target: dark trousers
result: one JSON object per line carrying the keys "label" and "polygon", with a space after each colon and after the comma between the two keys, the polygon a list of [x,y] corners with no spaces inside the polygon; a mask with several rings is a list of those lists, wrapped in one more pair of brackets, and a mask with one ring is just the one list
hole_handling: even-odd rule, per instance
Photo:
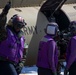
{"label": "dark trousers", "polygon": [[71,66],[69,70],[69,75],[76,75],[76,62],[74,62]]}
{"label": "dark trousers", "polygon": [[47,69],[39,67],[38,68],[38,75],[54,75],[52,71],[50,70],[52,69]]}
{"label": "dark trousers", "polygon": [[14,65],[6,61],[0,61],[0,75],[17,75],[16,69],[15,69]]}

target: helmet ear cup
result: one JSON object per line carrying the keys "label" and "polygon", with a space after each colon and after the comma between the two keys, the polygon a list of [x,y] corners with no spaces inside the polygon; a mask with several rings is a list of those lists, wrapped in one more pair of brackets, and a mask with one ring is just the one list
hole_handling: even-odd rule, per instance
{"label": "helmet ear cup", "polygon": [[12,16],[8,22],[9,27],[10,26],[13,26],[13,19],[19,14],[16,14]]}
{"label": "helmet ear cup", "polygon": [[56,34],[59,30],[57,23],[51,23],[53,22],[49,23],[46,27],[46,30],[45,30],[47,34],[55,36]]}
{"label": "helmet ear cup", "polygon": [[12,19],[9,20],[7,25],[12,26],[13,26],[12,21]]}

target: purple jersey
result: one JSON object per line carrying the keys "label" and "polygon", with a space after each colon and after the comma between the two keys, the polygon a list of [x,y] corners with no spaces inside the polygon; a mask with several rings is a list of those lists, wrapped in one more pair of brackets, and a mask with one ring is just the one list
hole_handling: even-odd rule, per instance
{"label": "purple jersey", "polygon": [[37,63],[37,67],[40,67],[50,69],[54,72],[56,71],[56,69],[58,61],[58,51],[57,46],[55,42],[52,38],[51,36],[47,35],[45,36],[44,36],[40,42],[39,46],[38,55]]}
{"label": "purple jersey", "polygon": [[76,61],[76,36],[72,37],[69,43],[67,50],[67,55],[66,59],[67,63],[67,69],[69,69],[73,62]]}
{"label": "purple jersey", "polygon": [[14,34],[13,34],[11,30],[7,29],[7,35],[8,33],[7,37],[8,36],[6,40],[5,40],[1,43],[0,44],[0,56],[1,56],[11,61],[18,62],[20,59],[21,61],[21,59],[23,56],[24,43],[24,39],[23,35],[20,39]]}

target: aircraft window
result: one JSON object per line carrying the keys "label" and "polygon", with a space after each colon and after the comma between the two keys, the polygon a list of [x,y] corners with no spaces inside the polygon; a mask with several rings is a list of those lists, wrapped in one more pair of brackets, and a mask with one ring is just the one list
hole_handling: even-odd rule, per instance
{"label": "aircraft window", "polygon": [[76,6],[74,6],[73,7],[76,11]]}

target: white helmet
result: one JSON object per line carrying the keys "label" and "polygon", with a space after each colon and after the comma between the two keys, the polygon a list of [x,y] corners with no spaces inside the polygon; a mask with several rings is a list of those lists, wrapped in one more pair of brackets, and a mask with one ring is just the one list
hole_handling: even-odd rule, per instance
{"label": "white helmet", "polygon": [[53,35],[54,37],[57,33],[58,32],[59,32],[58,24],[55,22],[50,22],[52,23],[48,23],[46,27],[46,34]]}

